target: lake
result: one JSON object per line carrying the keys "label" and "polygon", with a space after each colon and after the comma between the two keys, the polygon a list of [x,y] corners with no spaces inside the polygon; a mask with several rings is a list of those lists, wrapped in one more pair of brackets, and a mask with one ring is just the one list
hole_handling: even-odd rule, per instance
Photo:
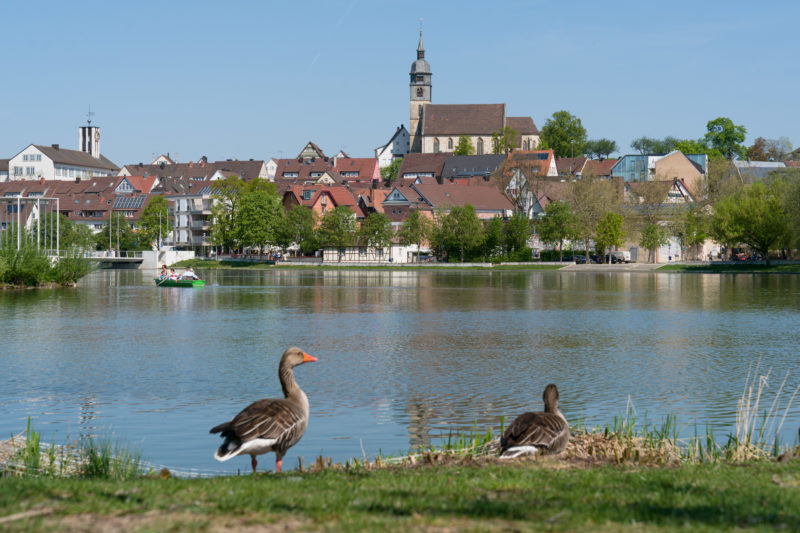
{"label": "lake", "polygon": [[[274,269],[263,271],[199,271],[208,283],[203,289],[157,288],[149,271],[105,270],[93,272],[72,289],[0,291],[0,413],[1,438],[23,431],[29,416],[45,442],[61,442],[87,435],[108,436],[139,447],[147,461],[186,473],[218,474],[250,471],[249,457],[218,464],[211,455],[222,439],[207,432],[255,399],[281,396],[276,367],[283,350],[295,344],[320,360],[296,368],[295,377],[310,399],[312,417],[305,437],[286,455],[285,467],[294,467],[301,456],[308,463],[320,454],[338,459],[397,453],[434,442],[452,430],[498,429],[502,415],[507,423],[522,411],[542,409],[541,391],[551,381],[560,387],[560,407],[572,424],[606,425],[632,405],[639,423],[661,423],[666,415],[675,414],[682,436],[704,435],[708,425],[719,438],[732,430],[748,371],[758,365],[762,374],[770,370],[767,408],[788,371],[780,408],[800,383],[800,276],[772,274],[597,273],[545,271],[331,271]],[[796,442],[800,416],[800,395],[787,413],[781,436],[785,444]],[[259,468],[274,468],[274,455],[262,457]]]}

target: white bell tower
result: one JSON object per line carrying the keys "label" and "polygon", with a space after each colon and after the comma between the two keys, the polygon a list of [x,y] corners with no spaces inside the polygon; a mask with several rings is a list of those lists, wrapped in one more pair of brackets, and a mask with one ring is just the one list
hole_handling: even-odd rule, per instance
{"label": "white bell tower", "polygon": [[94,114],[89,108],[87,115],[87,125],[79,127],[79,150],[88,153],[94,158],[99,159],[100,157],[100,130],[98,126],[93,126],[91,118]]}

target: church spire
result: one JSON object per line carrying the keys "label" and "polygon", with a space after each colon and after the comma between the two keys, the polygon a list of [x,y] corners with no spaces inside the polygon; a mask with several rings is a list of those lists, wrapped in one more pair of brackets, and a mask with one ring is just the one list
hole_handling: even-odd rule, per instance
{"label": "church spire", "polygon": [[417,50],[417,59],[424,59],[425,52],[424,49],[422,35],[422,29],[420,29],[419,44]]}

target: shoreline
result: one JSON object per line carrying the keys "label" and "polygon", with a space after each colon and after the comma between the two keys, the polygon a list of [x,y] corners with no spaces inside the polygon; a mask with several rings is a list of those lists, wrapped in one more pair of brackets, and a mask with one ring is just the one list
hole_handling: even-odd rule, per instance
{"label": "shoreline", "polygon": [[710,273],[715,274],[760,273],[800,274],[800,262],[781,262],[768,267],[763,264],[746,264],[730,262],[695,262],[662,264],[658,263],[598,264],[578,264],[569,262],[523,263],[433,263],[429,264],[345,263],[332,263],[293,261],[284,261],[276,265],[238,260],[216,260],[194,259],[180,262],[170,266],[177,268],[188,267],[215,270],[236,269],[265,270],[269,269],[326,270],[377,270],[400,271],[462,271],[466,270],[503,271],[554,271],[592,273]]}

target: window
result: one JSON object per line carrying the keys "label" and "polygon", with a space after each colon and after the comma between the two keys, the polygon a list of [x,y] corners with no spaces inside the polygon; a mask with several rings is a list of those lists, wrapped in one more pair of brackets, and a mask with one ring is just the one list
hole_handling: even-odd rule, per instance
{"label": "window", "polygon": [[21,176],[23,173],[23,168],[15,165],[13,173],[16,176]]}
{"label": "window", "polygon": [[436,138],[435,140],[434,138],[433,148],[433,152],[435,153],[439,153],[440,151],[440,144],[438,138]]}
{"label": "window", "polygon": [[321,177],[323,173],[318,171],[316,172],[312,172],[310,173],[310,177],[316,178],[317,177]]}
{"label": "window", "polygon": [[33,176],[35,173],[35,167],[26,167],[26,175],[31,176]]}
{"label": "window", "polygon": [[296,178],[298,177],[298,173],[296,172],[285,172],[281,175],[285,178]]}
{"label": "window", "polygon": [[28,154],[23,154],[23,161],[28,161]]}
{"label": "window", "polygon": [[302,194],[302,199],[305,200],[310,200],[312,197],[314,191],[312,190],[304,190]]}
{"label": "window", "polygon": [[450,138],[448,140],[448,151],[452,151],[453,149],[453,140],[454,139]]}
{"label": "window", "polygon": [[41,161],[41,154],[36,154],[36,161]]}
{"label": "window", "polygon": [[477,155],[483,155],[484,151],[484,143],[482,138],[479,138],[477,142]]}

